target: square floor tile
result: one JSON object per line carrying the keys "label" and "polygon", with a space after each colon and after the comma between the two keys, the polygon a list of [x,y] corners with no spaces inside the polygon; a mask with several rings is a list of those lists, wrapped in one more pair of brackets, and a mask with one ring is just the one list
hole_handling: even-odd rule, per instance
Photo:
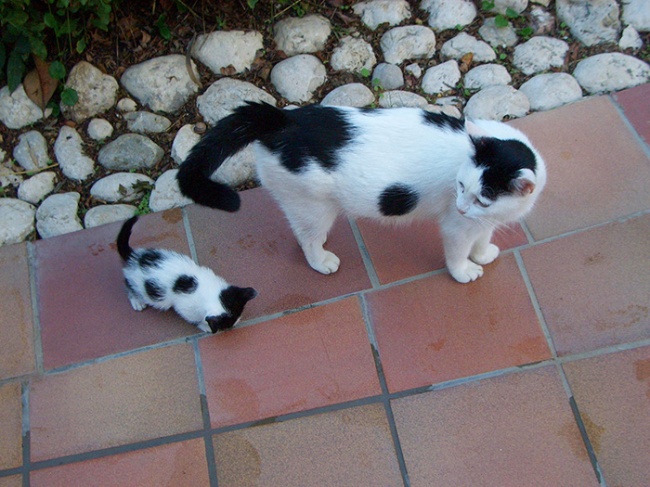
{"label": "square floor tile", "polygon": [[646,143],[650,146],[650,83],[642,85],[613,94],[614,98],[622,108],[625,115],[637,132]]}
{"label": "square floor tile", "polygon": [[536,113],[522,119],[515,120],[511,124],[526,133],[541,153],[547,164],[548,182],[536,206],[526,220],[529,229],[536,240],[601,223],[650,208],[650,164],[637,139],[625,123],[609,97],[602,96],[549,111]]}
{"label": "square floor tile", "polygon": [[101,458],[34,471],[30,475],[30,487],[87,487],[93,485],[105,487],[158,487],[163,486],[184,487],[198,487],[210,485],[208,474],[204,439],[200,438],[183,442],[169,444],[147,449],[128,452]]}
{"label": "square floor tile", "polygon": [[[197,329],[183,320],[173,311],[162,312],[151,308],[138,312],[131,308],[125,291],[121,260],[116,251],[115,240],[122,223],[116,223],[36,242],[36,271],[45,369],[49,369],[129,350],[197,333]],[[180,209],[143,216],[133,229],[132,247],[163,247],[187,253],[188,248]]]}
{"label": "square floor tile", "polygon": [[650,463],[647,456],[650,451],[650,346],[637,349],[568,363],[563,366],[579,410],[603,473],[607,485],[616,486],[641,486],[650,485]]}
{"label": "square floor tile", "polygon": [[23,479],[22,475],[13,475],[6,477],[0,477],[0,487],[23,487]]}
{"label": "square floor tile", "polygon": [[[445,267],[444,251],[437,224],[432,221],[421,221],[408,225],[383,225],[378,222],[360,219],[357,223],[367,249],[380,282],[383,284],[418,275]],[[509,227],[503,227],[497,231],[493,241],[503,250],[529,243],[520,224],[515,224]]]}
{"label": "square floor tile", "polygon": [[201,429],[202,417],[198,384],[192,347],[186,344],[142,352],[43,377],[33,382],[30,397],[30,417],[32,462],[40,460],[100,449]]}
{"label": "square floor tile", "polygon": [[358,299],[353,297],[327,305],[309,309],[267,322],[231,331],[199,342],[212,425],[216,427],[256,420],[379,394],[381,391]]}
{"label": "square floor tile", "polygon": [[650,215],[623,222],[614,223],[533,247],[522,252],[523,259],[543,314],[559,355],[582,352],[616,344],[650,338]]}
{"label": "square floor tile", "polygon": [[554,367],[546,367],[538,370],[507,375],[392,401],[392,407],[409,477],[413,487],[456,486],[589,486],[598,487],[598,483],[561,382]]}
{"label": "square floor tile", "polygon": [[395,454],[389,427],[383,406],[378,403],[365,406],[326,413],[283,422],[239,430],[217,435],[214,440],[219,487],[254,485],[339,487],[344,486],[397,486],[403,484]]}
{"label": "square floor tile", "polygon": [[23,464],[22,441],[22,410],[21,387],[20,383],[9,383],[4,385],[0,386],[0,426],[0,469],[6,469],[19,467]]}
{"label": "square floor tile", "polygon": [[14,377],[31,373],[35,370],[33,319],[28,261],[26,244],[19,244],[0,247],[0,281],[2,288],[0,295],[0,343],[3,347],[0,356],[0,379]]}
{"label": "square floor tile", "polygon": [[381,359],[389,390],[394,392],[538,361],[550,358],[550,352],[513,255],[506,255],[486,267],[484,276],[473,283],[459,284],[444,274],[373,292],[367,294],[369,314],[376,334]]}
{"label": "square floor tile", "polygon": [[347,220],[340,218],[334,226],[325,247],[338,255],[341,260],[341,267],[335,274],[323,275],[309,267],[291,231],[284,215],[264,187],[241,192],[242,208],[234,214],[193,205],[187,208],[199,262],[213,269],[227,280],[239,285],[254,287],[260,294],[248,304],[244,312],[243,319],[284,311],[319,301],[369,288],[370,284],[359,250]]}

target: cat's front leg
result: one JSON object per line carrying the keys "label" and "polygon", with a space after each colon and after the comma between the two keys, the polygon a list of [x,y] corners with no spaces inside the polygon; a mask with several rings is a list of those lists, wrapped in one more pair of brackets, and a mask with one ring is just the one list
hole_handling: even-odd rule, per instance
{"label": "cat's front leg", "polygon": [[484,230],[478,235],[470,253],[470,259],[477,264],[482,265],[486,265],[494,261],[498,256],[500,252],[499,247],[491,243],[490,242],[493,232],[492,228]]}
{"label": "cat's front leg", "polygon": [[445,254],[445,259],[448,270],[452,277],[457,281],[461,283],[467,283],[475,280],[483,275],[483,269],[481,265],[469,259],[476,237],[477,228],[475,223],[463,217],[455,211],[452,211],[440,222],[440,226]]}

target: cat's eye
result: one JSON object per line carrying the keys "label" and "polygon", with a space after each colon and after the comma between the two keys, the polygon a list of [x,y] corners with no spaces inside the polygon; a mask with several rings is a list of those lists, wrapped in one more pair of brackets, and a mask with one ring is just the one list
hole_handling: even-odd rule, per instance
{"label": "cat's eye", "polygon": [[489,207],[491,203],[492,202],[486,203],[483,202],[477,198],[476,201],[476,202],[480,207],[485,208]]}
{"label": "cat's eye", "polygon": [[457,183],[459,184],[459,188],[461,192],[464,192],[465,188],[462,182]]}

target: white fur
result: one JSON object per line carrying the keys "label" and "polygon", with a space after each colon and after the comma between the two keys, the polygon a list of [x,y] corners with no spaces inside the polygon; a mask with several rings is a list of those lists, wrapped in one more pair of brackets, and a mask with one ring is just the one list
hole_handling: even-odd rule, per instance
{"label": "white fur", "polygon": [[[499,255],[499,248],[489,242],[496,227],[519,219],[531,209],[546,181],[544,163],[540,155],[533,149],[537,159],[536,174],[526,169],[520,177],[528,178],[534,186],[532,193],[521,196],[503,196],[486,208],[480,206],[480,170],[473,165],[474,148],[468,133],[522,141],[533,148],[523,133],[503,123],[488,121],[467,122],[467,132],[444,129],[424,123],[421,110],[405,108],[393,109],[368,116],[354,109],[338,108],[346,113],[358,134],[352,143],[338,153],[338,164],[334,170],[324,170],[316,161],[297,174],[287,170],[276,156],[260,143],[254,143],[258,174],[263,185],[268,188],[285,213],[311,267],[324,274],[337,272],[340,262],[337,256],[323,248],[328,232],[337,216],[341,213],[356,218],[372,218],[386,222],[411,221],[417,218],[438,218],[443,238],[447,266],[453,278],[463,283],[475,280],[483,274],[482,266],[491,262]],[[396,183],[403,183],[415,188],[421,197],[413,212],[400,216],[383,216],[378,207],[378,197],[385,188]],[[459,189],[461,182],[465,190]]]}

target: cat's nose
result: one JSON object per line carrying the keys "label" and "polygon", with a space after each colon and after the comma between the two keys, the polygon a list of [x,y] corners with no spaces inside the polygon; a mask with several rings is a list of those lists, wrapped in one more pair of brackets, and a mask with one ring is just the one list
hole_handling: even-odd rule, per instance
{"label": "cat's nose", "polygon": [[468,209],[461,207],[457,207],[458,210],[461,215],[465,215],[467,213]]}

